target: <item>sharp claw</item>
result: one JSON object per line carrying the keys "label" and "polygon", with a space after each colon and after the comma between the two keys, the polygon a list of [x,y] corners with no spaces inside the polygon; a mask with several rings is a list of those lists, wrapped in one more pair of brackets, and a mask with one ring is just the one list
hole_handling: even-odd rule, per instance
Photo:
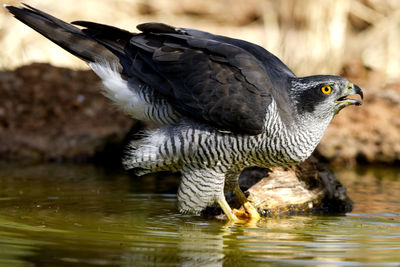
{"label": "sharp claw", "polygon": [[238,210],[239,209],[233,209],[233,213],[239,218],[247,218],[249,217],[247,213],[243,210],[242,209]]}
{"label": "sharp claw", "polygon": [[245,202],[247,203],[243,203],[245,204],[243,205],[246,211],[250,216],[250,218],[255,219],[260,219],[260,216],[257,210],[250,202]]}
{"label": "sharp claw", "polygon": [[260,216],[256,208],[249,202],[245,202],[241,208],[240,210],[234,209],[233,208],[233,212],[238,218],[242,219],[259,220],[260,218]]}

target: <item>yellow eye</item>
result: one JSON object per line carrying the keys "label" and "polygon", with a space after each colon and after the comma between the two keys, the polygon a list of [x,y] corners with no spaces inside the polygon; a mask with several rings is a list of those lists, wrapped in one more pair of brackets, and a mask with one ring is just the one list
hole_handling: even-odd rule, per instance
{"label": "yellow eye", "polygon": [[332,91],[332,90],[331,86],[327,85],[325,85],[322,87],[321,88],[322,93],[327,95],[331,93]]}

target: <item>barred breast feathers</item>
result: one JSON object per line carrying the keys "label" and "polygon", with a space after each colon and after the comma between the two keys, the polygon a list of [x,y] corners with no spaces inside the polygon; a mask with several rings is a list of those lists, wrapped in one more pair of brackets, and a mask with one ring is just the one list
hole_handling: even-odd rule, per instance
{"label": "barred breast feathers", "polygon": [[304,119],[300,124],[298,120],[290,120],[288,121],[283,118],[277,107],[277,103],[273,100],[271,104],[269,105],[266,113],[265,126],[266,131],[260,138],[258,149],[264,151],[265,158],[264,161],[269,162],[273,165],[277,166],[288,165],[292,165],[303,161],[309,157],[312,153],[321,139],[326,128],[326,125],[319,125],[322,127],[319,127]]}
{"label": "barred breast feathers", "polygon": [[[124,160],[124,166],[129,169],[139,169],[135,172],[139,175],[147,173],[166,170],[173,171],[178,171],[183,165],[190,166],[200,169],[206,169],[213,168],[222,161],[222,165],[226,166],[232,164],[230,155],[232,153],[224,142],[223,137],[228,135],[223,134],[205,125],[199,124],[188,120],[184,120],[180,123],[175,125],[166,126],[162,126],[157,129],[146,131],[141,139],[133,141],[128,145],[127,155]],[[227,171],[224,166],[224,169],[220,171]]]}
{"label": "barred breast feathers", "polygon": [[92,69],[102,80],[103,86],[103,94],[115,103],[117,107],[133,118],[138,120],[150,122],[160,125],[174,124],[174,123],[178,122],[181,116],[167,101],[158,95],[147,85],[134,78],[127,80],[123,79],[117,68],[116,64],[105,62],[98,62],[94,63],[87,63]]}

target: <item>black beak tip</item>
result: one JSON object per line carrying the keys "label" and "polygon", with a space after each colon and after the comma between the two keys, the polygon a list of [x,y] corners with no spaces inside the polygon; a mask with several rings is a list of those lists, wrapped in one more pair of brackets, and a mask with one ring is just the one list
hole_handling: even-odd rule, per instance
{"label": "black beak tip", "polygon": [[358,86],[356,85],[354,85],[355,92],[360,95],[361,99],[363,100],[364,97],[362,89]]}

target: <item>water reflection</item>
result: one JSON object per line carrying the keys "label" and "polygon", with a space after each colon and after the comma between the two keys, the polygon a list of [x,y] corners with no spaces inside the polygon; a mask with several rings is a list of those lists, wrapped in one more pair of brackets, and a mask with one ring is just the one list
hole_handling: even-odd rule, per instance
{"label": "water reflection", "polygon": [[339,177],[341,181],[348,189],[349,197],[356,201],[352,215],[371,216],[382,218],[389,218],[395,220],[400,221],[400,200],[399,196],[400,188],[400,168],[392,169],[385,167],[373,168],[361,167],[356,170],[350,169],[341,169],[335,170],[335,174]]}
{"label": "water reflection", "polygon": [[180,264],[184,266],[191,266],[195,265],[200,266],[222,266],[224,255],[223,251],[224,245],[224,240],[223,236],[226,235],[225,230],[229,233],[229,229],[222,229],[218,231],[218,226],[214,229],[210,228],[208,224],[203,225],[193,224],[187,224],[179,227],[178,231],[180,240],[178,247],[178,252]]}
{"label": "water reflection", "polygon": [[219,266],[242,265],[288,264],[307,265],[357,265],[367,263],[374,265],[395,265],[400,263],[400,205],[397,195],[400,188],[400,180],[398,172],[388,174],[378,171],[353,172],[346,170],[337,171],[340,180],[348,186],[349,194],[355,202],[355,212],[344,216],[296,216],[263,219],[255,225],[238,224],[230,225],[220,221],[205,219],[199,216],[182,215],[177,212],[175,195],[177,180],[171,176],[151,176],[133,179],[123,172],[87,165],[12,165],[0,163],[0,265],[19,264],[55,265],[59,266],[71,264],[140,266],[147,265]]}

